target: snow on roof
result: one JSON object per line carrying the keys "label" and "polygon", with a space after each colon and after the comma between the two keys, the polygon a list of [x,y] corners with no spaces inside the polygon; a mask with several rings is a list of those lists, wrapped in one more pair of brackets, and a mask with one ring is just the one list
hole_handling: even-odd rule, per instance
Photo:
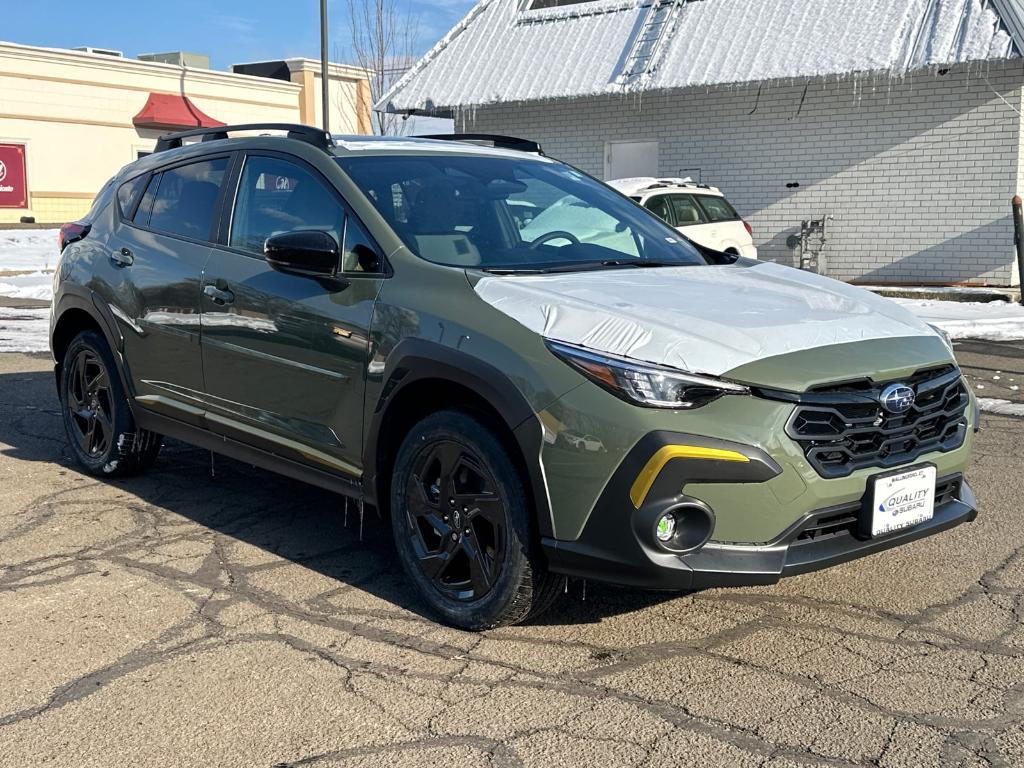
{"label": "snow on roof", "polygon": [[455,107],[644,91],[877,72],[899,76],[918,69],[957,63],[1018,57],[1018,49],[989,0],[679,0],[665,41],[641,78],[625,78],[631,45],[643,29],[652,0],[596,0],[540,10],[528,10],[529,0],[482,0],[377,103],[378,110],[430,112]]}

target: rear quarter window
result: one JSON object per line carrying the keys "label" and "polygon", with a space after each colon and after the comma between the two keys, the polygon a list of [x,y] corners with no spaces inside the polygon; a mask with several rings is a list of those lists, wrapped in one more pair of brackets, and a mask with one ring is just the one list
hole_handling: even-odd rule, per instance
{"label": "rear quarter window", "polygon": [[117,196],[118,206],[122,217],[130,218],[133,213],[138,200],[145,189],[148,174],[143,174],[122,184],[118,189]]}
{"label": "rear quarter window", "polygon": [[708,219],[712,223],[726,221],[735,221],[740,219],[739,215],[731,205],[725,198],[706,195],[695,196]]}

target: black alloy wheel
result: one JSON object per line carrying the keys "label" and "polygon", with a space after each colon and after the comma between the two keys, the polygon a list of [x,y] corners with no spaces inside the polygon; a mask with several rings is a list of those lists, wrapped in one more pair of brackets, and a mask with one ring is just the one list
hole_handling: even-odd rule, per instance
{"label": "black alloy wheel", "polygon": [[159,434],[138,428],[128,403],[114,357],[104,337],[97,330],[85,330],[74,338],[64,352],[60,367],[59,386],[65,430],[78,463],[90,474],[106,477],[131,475],[148,468],[156,461],[163,440]]}
{"label": "black alloy wheel", "polygon": [[113,440],[113,402],[109,375],[103,362],[91,349],[79,349],[72,362],[68,374],[67,401],[65,405],[69,413],[72,437],[83,454],[91,458],[99,458],[108,453]]}
{"label": "black alloy wheel", "polygon": [[504,560],[504,546],[507,533],[507,510],[491,474],[470,448],[452,440],[442,439],[423,445],[415,456],[406,489],[407,533],[422,573],[439,592],[452,599],[462,601],[478,600],[488,593],[496,582]]}
{"label": "black alloy wheel", "polygon": [[433,413],[412,427],[404,438],[391,471],[389,505],[394,539],[403,568],[430,610],[452,626],[472,631],[519,623],[544,611],[559,595],[565,578],[548,572],[536,530],[536,510],[513,457],[514,445],[500,437],[500,425],[468,411],[450,409]]}

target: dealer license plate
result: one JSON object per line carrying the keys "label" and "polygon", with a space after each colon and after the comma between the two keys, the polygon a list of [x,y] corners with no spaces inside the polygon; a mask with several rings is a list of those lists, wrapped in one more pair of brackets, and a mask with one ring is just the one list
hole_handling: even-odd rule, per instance
{"label": "dealer license plate", "polygon": [[871,529],[871,536],[880,536],[930,520],[934,514],[936,479],[936,466],[922,466],[892,474],[873,477]]}

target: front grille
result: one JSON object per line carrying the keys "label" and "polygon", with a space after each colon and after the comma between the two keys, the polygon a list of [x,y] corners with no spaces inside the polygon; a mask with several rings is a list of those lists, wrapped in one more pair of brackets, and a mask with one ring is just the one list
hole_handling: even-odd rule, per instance
{"label": "front grille", "polygon": [[911,462],[925,453],[954,450],[963,444],[967,430],[966,411],[970,398],[958,369],[947,366],[920,372],[905,382],[915,390],[916,400],[910,410],[902,414],[891,414],[879,405],[879,396],[885,384],[854,382],[808,392],[796,398],[798,404],[786,427],[787,434],[801,446],[808,461],[823,478],[845,477],[857,470],[870,467],[888,468]]}

